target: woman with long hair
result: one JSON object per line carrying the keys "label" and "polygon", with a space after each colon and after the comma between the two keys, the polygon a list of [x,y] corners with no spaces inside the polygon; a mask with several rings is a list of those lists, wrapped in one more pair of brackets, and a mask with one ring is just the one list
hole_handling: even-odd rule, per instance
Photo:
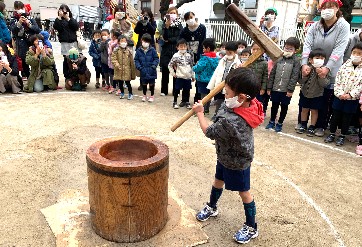
{"label": "woman with long hair", "polygon": [[61,43],[61,56],[62,54],[64,59],[63,62],[63,71],[64,71],[67,64],[66,56],[68,55],[68,51],[73,47],[78,48],[77,38],[77,34],[76,34],[79,28],[79,24],[77,22],[73,17],[72,13],[67,5],[63,4],[59,7],[58,12],[58,16],[55,20],[53,25],[54,29],[58,31],[59,42]]}
{"label": "woman with long hair", "polygon": [[113,18],[110,22],[110,34],[112,30],[114,30],[125,36],[129,44],[133,37],[133,31],[132,24],[130,20],[129,16],[124,10],[122,5],[117,5],[114,10]]}

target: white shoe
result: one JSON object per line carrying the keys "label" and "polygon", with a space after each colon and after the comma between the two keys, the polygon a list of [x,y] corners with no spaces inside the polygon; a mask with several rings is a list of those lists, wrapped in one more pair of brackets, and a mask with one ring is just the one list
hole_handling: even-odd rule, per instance
{"label": "white shoe", "polygon": [[163,93],[161,93],[160,96],[167,96]]}
{"label": "white shoe", "polygon": [[148,100],[148,102],[152,103],[153,101],[154,103],[154,96],[150,96]]}
{"label": "white shoe", "polygon": [[147,98],[147,96],[145,94],[142,98],[142,102],[146,102]]}

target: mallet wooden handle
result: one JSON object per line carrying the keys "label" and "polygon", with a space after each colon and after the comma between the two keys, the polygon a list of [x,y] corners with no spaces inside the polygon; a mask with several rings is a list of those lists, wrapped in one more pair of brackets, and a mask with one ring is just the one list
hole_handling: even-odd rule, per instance
{"label": "mallet wooden handle", "polygon": [[[210,93],[203,98],[201,102],[204,105],[208,102],[225,87],[225,82],[223,81],[218,85],[214,88],[214,89],[210,91]],[[193,116],[194,112],[193,110],[190,110],[180,119],[171,127],[171,131],[173,132],[178,128],[192,116]],[[260,51],[256,53],[249,57],[247,61],[246,61],[240,66],[242,67],[246,67],[248,66],[258,59],[264,52],[263,48],[262,50],[261,48]]]}

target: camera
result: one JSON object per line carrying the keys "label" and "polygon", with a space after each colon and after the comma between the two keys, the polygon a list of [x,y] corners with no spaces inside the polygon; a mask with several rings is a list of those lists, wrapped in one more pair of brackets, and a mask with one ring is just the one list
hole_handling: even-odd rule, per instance
{"label": "camera", "polygon": [[63,12],[63,15],[67,15],[69,13],[67,12]]}
{"label": "camera", "polygon": [[143,19],[146,21],[150,19],[146,16],[145,15]]}
{"label": "camera", "polygon": [[269,21],[269,17],[265,17],[264,19],[265,21]]}

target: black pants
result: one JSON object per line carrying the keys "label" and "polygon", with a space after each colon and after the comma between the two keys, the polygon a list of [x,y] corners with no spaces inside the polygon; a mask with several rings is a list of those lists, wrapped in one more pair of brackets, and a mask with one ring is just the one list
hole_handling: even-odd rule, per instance
{"label": "black pants", "polygon": [[22,59],[22,63],[23,71],[21,72],[22,76],[23,77],[24,77],[28,78],[30,75],[30,68],[28,64],[26,62],[26,57],[22,58],[20,59]]}
{"label": "black pants", "polygon": [[196,91],[194,98],[194,103],[199,102],[197,101],[201,100],[201,95],[198,90],[197,82],[195,83]]}
{"label": "black pants", "polygon": [[[190,89],[183,89],[182,92],[182,98],[181,102],[188,103],[189,103],[190,95]],[[174,92],[174,102],[177,102],[178,95],[180,94],[180,89],[175,89]]]}
{"label": "black pants", "polygon": [[[170,75],[169,70],[167,66],[162,66],[162,71],[161,88],[161,93],[165,93],[163,94],[168,95],[169,89],[168,84],[169,86],[169,79]],[[172,95],[174,95],[175,82],[176,78],[173,77],[173,86]]]}
{"label": "black pants", "polygon": [[[149,88],[151,93],[151,96],[154,96],[155,84],[149,84]],[[147,91],[147,84],[142,84],[142,90],[144,95],[146,95]]]}
{"label": "black pants", "polygon": [[104,76],[103,75],[102,68],[100,67],[94,67],[96,72],[96,78],[100,78],[101,74],[103,79]]}
{"label": "black pants", "polygon": [[122,94],[124,94],[125,91],[124,90],[123,84],[125,83],[127,86],[129,94],[132,94],[132,87],[130,81],[125,81],[117,80],[117,81],[119,88],[120,89]]}
{"label": "black pants", "polygon": [[347,135],[349,127],[350,124],[353,116],[353,113],[347,113],[337,110],[333,110],[332,119],[331,117],[330,126],[330,133],[335,133],[338,126],[341,130],[341,134],[343,135]]}
{"label": "black pants", "polygon": [[270,121],[275,122],[279,107],[280,105],[281,109],[279,117],[278,122],[278,123],[283,124],[284,121],[287,114],[288,109],[288,105],[280,104],[280,102],[272,102],[271,112],[271,116]]}
{"label": "black pants", "polygon": [[330,121],[332,112],[333,111],[332,107],[334,96],[334,90],[332,89],[324,89],[323,98],[323,104],[321,109],[319,110],[318,111],[318,119],[316,124],[316,128],[320,128],[327,129],[329,121]]}

